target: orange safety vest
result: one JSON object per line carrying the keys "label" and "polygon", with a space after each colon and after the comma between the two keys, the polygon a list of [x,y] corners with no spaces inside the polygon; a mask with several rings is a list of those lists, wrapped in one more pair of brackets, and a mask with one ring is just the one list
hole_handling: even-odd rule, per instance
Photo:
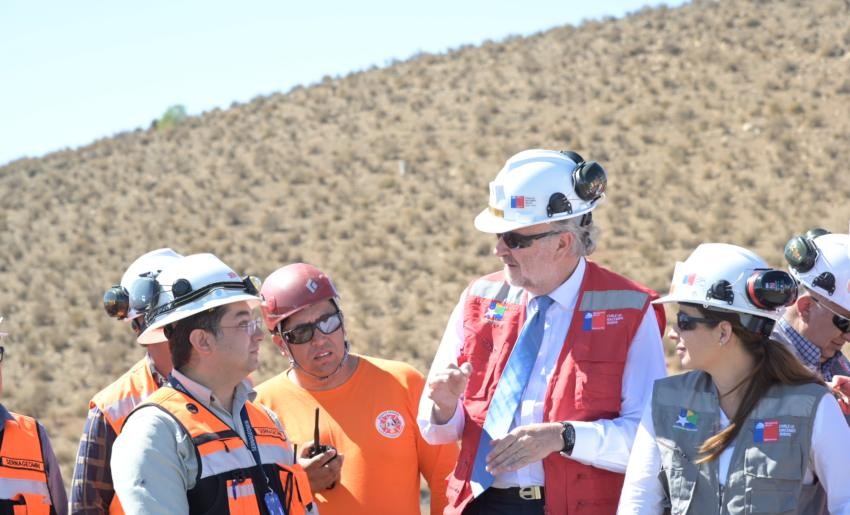
{"label": "orange safety vest", "polygon": [[37,423],[35,419],[22,415],[11,413],[14,419],[5,421],[0,448],[0,507],[12,508],[11,512],[32,515],[50,515],[52,506],[47,479],[45,462]]}
{"label": "orange safety vest", "polygon": [[[544,422],[572,420],[588,421],[618,417],[620,409],[623,370],[630,344],[650,304],[658,295],[647,288],[587,260],[573,317],[544,398]],[[473,371],[464,393],[464,426],[458,463],[448,479],[446,514],[460,514],[472,498],[470,477],[483,425],[492,397],[525,318],[528,293],[507,283],[501,271],[474,281],[468,289],[464,306],[464,338],[461,360],[469,361]],[[545,511],[552,514],[615,514],[624,475],[588,466],[553,453],[543,459],[545,482]],[[665,320],[662,306],[656,306],[659,328],[663,334]]]}
{"label": "orange safety vest", "polygon": [[235,431],[194,398],[169,386],[164,386],[148,398],[145,404],[152,404],[166,412],[178,422],[192,439],[198,460],[198,471],[194,487],[187,492],[190,513],[225,513],[247,515],[267,513],[264,501],[265,491],[254,486],[261,485],[268,479],[268,487],[278,495],[288,515],[302,515],[315,512],[308,477],[300,465],[287,463],[292,452],[285,435],[262,407],[251,402],[246,403],[246,410],[254,433],[265,477],[261,473],[247,444]]}
{"label": "orange safety vest", "polygon": [[[149,368],[147,356],[139,361],[117,380],[96,394],[89,403],[90,409],[97,407],[116,434],[119,434],[127,416],[159,387]],[[124,513],[117,495],[113,495],[108,512],[112,515],[123,515]]]}

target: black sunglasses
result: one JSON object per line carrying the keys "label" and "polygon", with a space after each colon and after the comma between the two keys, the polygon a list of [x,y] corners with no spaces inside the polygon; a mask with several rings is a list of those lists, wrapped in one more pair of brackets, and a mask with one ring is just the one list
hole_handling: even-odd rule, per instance
{"label": "black sunglasses", "polygon": [[504,242],[507,247],[511,249],[518,249],[527,248],[531,246],[535,240],[541,239],[548,236],[561,233],[561,231],[550,231],[531,235],[523,235],[511,232],[497,234],[497,240],[500,239]]}
{"label": "black sunglasses", "polygon": [[328,335],[338,330],[342,325],[342,315],[340,311],[336,311],[325,315],[313,322],[301,324],[287,331],[280,333],[281,337],[289,344],[303,344],[311,341],[314,336],[314,330],[317,329],[324,334]]}
{"label": "black sunglasses", "polygon": [[677,314],[677,322],[676,320],[677,328],[681,331],[689,331],[696,328],[697,323],[703,323],[712,327],[719,324],[719,320],[707,318],[701,318],[692,316],[680,311]]}
{"label": "black sunglasses", "polygon": [[841,315],[837,313],[827,305],[819,301],[816,297],[812,296],[812,299],[817,303],[832,313],[833,315],[832,321],[835,327],[842,332],[842,334],[850,332],[850,319]]}

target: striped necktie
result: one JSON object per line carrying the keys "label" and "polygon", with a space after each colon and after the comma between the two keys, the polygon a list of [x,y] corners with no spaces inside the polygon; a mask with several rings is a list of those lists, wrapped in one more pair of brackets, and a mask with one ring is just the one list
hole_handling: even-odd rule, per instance
{"label": "striped necktie", "polygon": [[492,440],[506,436],[509,431],[541,346],[544,329],[546,312],[553,301],[549,296],[540,296],[535,298],[536,310],[523,327],[499,380],[485,419],[474,463],[470,481],[473,494],[476,498],[493,483],[494,477],[485,469],[486,457],[490,450]]}

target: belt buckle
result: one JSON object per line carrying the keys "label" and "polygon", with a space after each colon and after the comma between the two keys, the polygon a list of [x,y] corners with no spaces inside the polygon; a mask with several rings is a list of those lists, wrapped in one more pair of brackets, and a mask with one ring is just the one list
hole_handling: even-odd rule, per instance
{"label": "belt buckle", "polygon": [[519,496],[524,500],[538,500],[542,499],[541,487],[537,486],[519,487]]}

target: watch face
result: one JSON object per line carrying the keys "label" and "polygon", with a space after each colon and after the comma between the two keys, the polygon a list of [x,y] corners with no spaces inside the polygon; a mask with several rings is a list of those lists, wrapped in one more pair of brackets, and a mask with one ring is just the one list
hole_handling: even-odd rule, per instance
{"label": "watch face", "polygon": [[572,452],[574,446],[575,440],[575,431],[573,426],[569,423],[564,422],[563,424],[562,435],[564,446],[561,452],[562,452],[568,455]]}

